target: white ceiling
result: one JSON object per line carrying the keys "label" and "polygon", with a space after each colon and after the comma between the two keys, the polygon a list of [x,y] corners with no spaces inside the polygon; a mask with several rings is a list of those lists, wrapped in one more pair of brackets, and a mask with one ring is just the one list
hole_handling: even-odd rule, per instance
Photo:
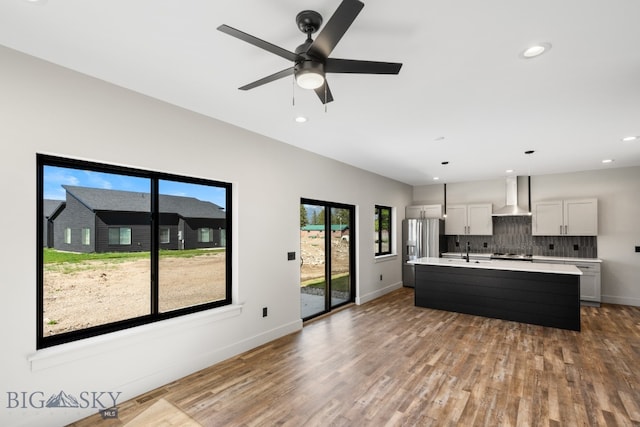
{"label": "white ceiling", "polygon": [[[290,77],[244,92],[236,88],[290,66],[290,62],[215,30],[224,23],[292,51],[306,37],[296,28],[295,15],[306,8],[318,11],[327,23],[341,0],[253,0],[223,1],[199,0],[48,0],[32,3],[26,0],[0,1],[0,44],[179,106],[412,185],[449,182],[500,178],[509,168],[521,176],[640,165],[640,141],[622,143],[621,138],[640,133],[640,1],[636,0],[364,0],[365,6],[330,57],[397,62],[404,64],[399,75],[327,75],[335,100],[325,109],[313,92],[295,88]],[[540,42],[552,43],[552,50],[536,59],[520,59],[520,54],[528,45]],[[298,114],[309,118],[303,125],[293,121]],[[530,157],[523,154],[529,148],[536,151]],[[601,164],[607,158],[616,159],[612,164]]]}

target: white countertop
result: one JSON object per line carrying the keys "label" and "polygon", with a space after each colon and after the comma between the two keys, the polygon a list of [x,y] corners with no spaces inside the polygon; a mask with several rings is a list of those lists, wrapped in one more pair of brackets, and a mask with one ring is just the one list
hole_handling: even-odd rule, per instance
{"label": "white countertop", "polygon": [[581,275],[582,273],[575,265],[559,264],[536,263],[525,261],[499,260],[471,260],[468,262],[462,259],[425,257],[410,261],[407,263],[414,264],[442,266],[502,270],[547,273],[562,274]]}
{"label": "white countertop", "polygon": [[545,256],[541,256],[533,255],[533,259],[537,261],[539,260],[542,261],[548,260],[549,261],[557,261],[574,262],[597,263],[602,263],[602,260],[597,258],[587,258],[567,257]]}

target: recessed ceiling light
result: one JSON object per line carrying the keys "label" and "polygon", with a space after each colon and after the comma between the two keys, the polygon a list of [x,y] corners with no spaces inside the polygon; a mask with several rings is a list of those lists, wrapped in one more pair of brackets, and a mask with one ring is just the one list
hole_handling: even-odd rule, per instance
{"label": "recessed ceiling light", "polygon": [[522,52],[521,57],[525,59],[529,59],[537,57],[548,51],[551,47],[551,44],[547,43],[539,43],[529,47]]}
{"label": "recessed ceiling light", "polygon": [[28,3],[34,4],[43,5],[48,1],[46,0],[24,0]]}
{"label": "recessed ceiling light", "polygon": [[615,160],[613,159],[605,159],[601,161],[603,162],[601,163],[606,164],[611,163]]}
{"label": "recessed ceiling light", "polygon": [[438,180],[441,178],[437,177],[433,177],[433,180]]}
{"label": "recessed ceiling light", "polygon": [[440,136],[435,138],[434,137],[434,141],[441,141],[445,139],[445,137],[444,136]]}
{"label": "recessed ceiling light", "polygon": [[627,142],[634,141],[640,139],[640,136],[630,136],[622,138],[622,141]]}
{"label": "recessed ceiling light", "polygon": [[508,169],[504,172],[508,173],[512,173],[515,171],[512,169]]}
{"label": "recessed ceiling light", "polygon": [[296,122],[299,123],[305,123],[307,120],[307,118],[303,116],[297,116],[295,119]]}

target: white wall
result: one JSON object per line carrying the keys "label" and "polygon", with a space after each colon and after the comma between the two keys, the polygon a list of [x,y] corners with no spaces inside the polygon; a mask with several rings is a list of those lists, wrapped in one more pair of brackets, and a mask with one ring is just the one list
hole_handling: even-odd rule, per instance
{"label": "white wall", "polygon": [[[357,206],[357,301],[367,301],[401,285],[401,259],[397,256],[380,263],[373,259],[373,206],[379,204],[398,207],[397,229],[413,194],[411,187],[202,116],[0,47],[0,142],[2,146],[1,191],[3,206],[0,215],[3,231],[0,313],[0,425],[50,425],[64,424],[97,412],[93,410],[8,408],[8,392],[43,392],[45,398],[62,390],[72,394],[84,391],[121,391],[118,403],[250,348],[301,328],[299,301],[299,261],[287,261],[287,252],[296,251],[299,260],[299,205],[301,197],[348,203]],[[233,281],[235,307],[214,310],[47,349],[36,352],[36,152],[230,182],[234,184]],[[269,317],[260,317],[263,306],[269,307]]]}
{"label": "white wall", "polygon": [[[640,167],[629,168],[606,169],[573,173],[535,176],[531,178],[531,195],[533,203],[537,200],[594,197],[598,198],[598,257],[603,260],[602,269],[602,302],[640,306],[640,253],[634,253],[635,246],[640,246]],[[447,185],[447,204],[461,203],[492,202],[495,208],[504,205],[504,179],[488,181],[461,183],[452,183]],[[421,203],[442,203],[443,193],[442,185],[414,186],[414,201]],[[520,206],[526,206],[526,192],[519,191]],[[527,183],[519,181],[519,189]]]}

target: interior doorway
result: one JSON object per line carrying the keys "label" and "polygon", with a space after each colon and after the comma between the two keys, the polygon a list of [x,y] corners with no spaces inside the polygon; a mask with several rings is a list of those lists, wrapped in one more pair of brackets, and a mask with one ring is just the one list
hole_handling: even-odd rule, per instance
{"label": "interior doorway", "polygon": [[354,301],[355,293],[354,260],[355,249],[354,222],[355,206],[307,199],[301,199],[300,212],[300,257],[301,261],[300,278],[300,295],[301,317],[305,320],[328,312],[337,307]]}

